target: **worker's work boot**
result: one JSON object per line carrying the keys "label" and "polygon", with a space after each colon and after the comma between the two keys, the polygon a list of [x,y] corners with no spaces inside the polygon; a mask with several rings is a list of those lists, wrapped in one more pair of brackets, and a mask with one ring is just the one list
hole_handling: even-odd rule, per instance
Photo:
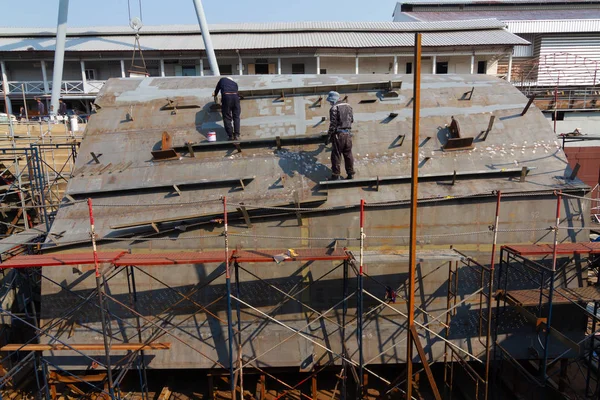
{"label": "worker's work boot", "polygon": [[228,141],[232,141],[235,139],[232,137],[228,137],[227,141],[228,139]]}
{"label": "worker's work boot", "polygon": [[336,181],[341,179],[340,175],[333,175],[327,179],[329,180],[327,181]]}
{"label": "worker's work boot", "polygon": [[354,175],[353,174],[349,174],[346,179],[349,180],[350,180],[354,179]]}

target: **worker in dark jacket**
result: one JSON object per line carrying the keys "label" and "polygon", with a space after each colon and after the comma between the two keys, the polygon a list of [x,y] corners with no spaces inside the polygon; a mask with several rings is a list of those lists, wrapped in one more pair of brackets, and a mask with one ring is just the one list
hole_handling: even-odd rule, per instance
{"label": "worker in dark jacket", "polygon": [[45,106],[41,100],[42,99],[37,98],[37,110],[40,117],[40,121],[43,115],[45,115]]}
{"label": "worker in dark jacket", "polygon": [[240,119],[241,109],[237,83],[232,78],[226,77],[222,77],[219,81],[213,94],[215,98],[221,91],[222,102],[222,114],[225,130],[228,136],[228,140],[239,140],[240,136]]}
{"label": "worker in dark jacket", "polygon": [[332,106],[330,110],[330,122],[327,141],[332,143],[332,151],[331,155],[332,173],[330,180],[340,180],[341,159],[343,157],[348,179],[353,179],[354,175],[352,148],[352,139],[351,128],[354,121],[353,116],[353,110],[350,105],[340,100],[340,96],[338,92],[332,91],[328,94],[327,100]]}
{"label": "worker in dark jacket", "polygon": [[59,106],[58,115],[63,117],[67,115],[67,108],[66,103],[64,103],[62,99],[59,99]]}

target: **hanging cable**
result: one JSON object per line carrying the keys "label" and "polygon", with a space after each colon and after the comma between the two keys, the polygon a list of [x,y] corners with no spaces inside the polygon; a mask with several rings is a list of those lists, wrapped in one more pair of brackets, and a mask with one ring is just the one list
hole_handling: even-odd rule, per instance
{"label": "hanging cable", "polygon": [[[128,13],[129,21],[129,25],[135,33],[134,49],[133,50],[131,63],[129,71],[130,76],[139,77],[144,77],[149,76],[143,53],[140,42],[140,37],[139,32],[143,26],[142,19],[142,4],[141,0],[138,0],[139,10],[139,17],[131,17],[131,9],[130,0],[127,0]],[[139,56],[141,60],[141,65],[136,65],[136,51],[139,52]]]}

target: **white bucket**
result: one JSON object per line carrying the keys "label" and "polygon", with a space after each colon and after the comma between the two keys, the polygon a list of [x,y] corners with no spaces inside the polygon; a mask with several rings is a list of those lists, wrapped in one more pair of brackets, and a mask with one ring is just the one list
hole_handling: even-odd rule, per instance
{"label": "white bucket", "polygon": [[208,142],[216,142],[216,132],[212,131],[210,132],[208,132],[207,137]]}
{"label": "white bucket", "polygon": [[78,125],[78,121],[77,116],[74,116],[74,115],[70,117],[71,131],[74,133],[78,131],[79,130]]}

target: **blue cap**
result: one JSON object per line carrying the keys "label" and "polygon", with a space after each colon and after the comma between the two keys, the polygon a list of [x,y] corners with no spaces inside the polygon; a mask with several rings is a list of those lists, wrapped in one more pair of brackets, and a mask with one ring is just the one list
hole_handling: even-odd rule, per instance
{"label": "blue cap", "polygon": [[340,95],[338,92],[334,91],[330,91],[326,100],[327,102],[331,102],[335,103],[340,100]]}

